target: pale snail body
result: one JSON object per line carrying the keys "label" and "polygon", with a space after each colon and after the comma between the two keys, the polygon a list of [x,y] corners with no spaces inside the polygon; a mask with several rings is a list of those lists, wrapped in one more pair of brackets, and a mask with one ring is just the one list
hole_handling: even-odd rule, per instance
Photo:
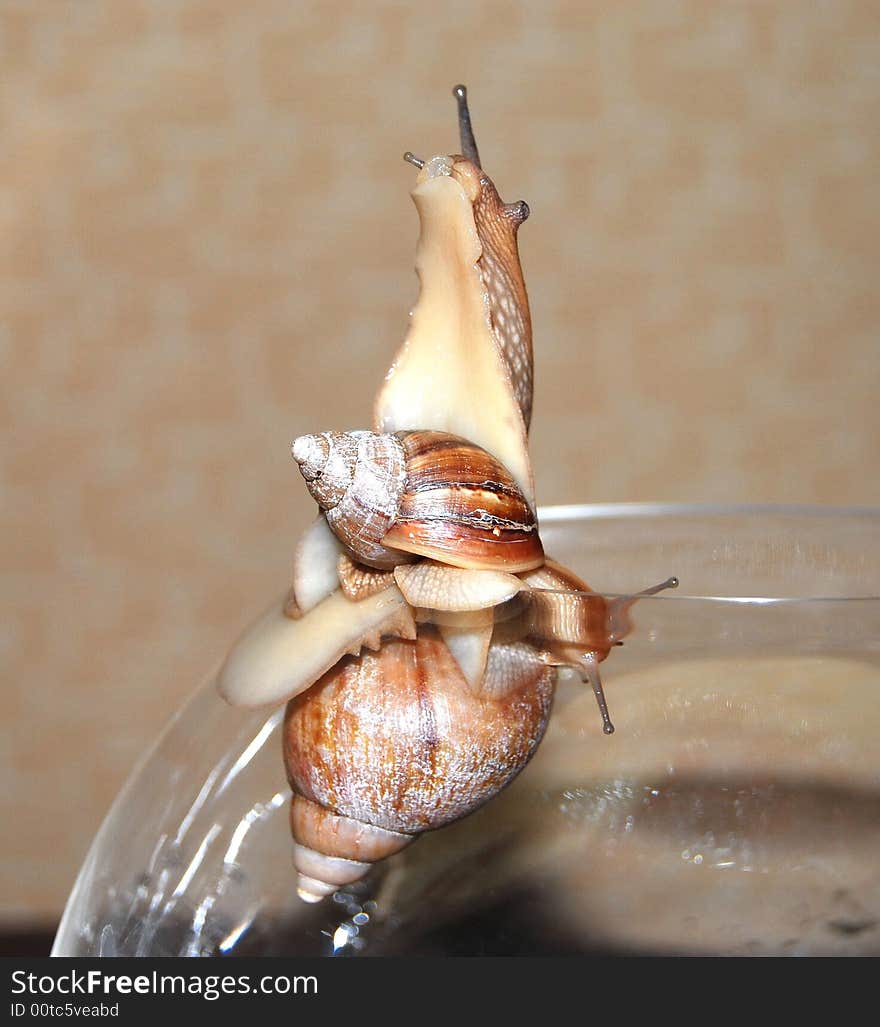
{"label": "pale snail body", "polygon": [[434,431],[404,431],[395,433],[330,432],[298,438],[291,447],[310,492],[324,511],[327,522],[348,553],[357,561],[378,568],[390,568],[420,556],[465,569],[501,569],[513,573],[537,568],[545,561],[534,514],[513,477],[495,457],[477,445],[449,433]]}
{"label": "pale snail body", "polygon": [[[415,263],[420,283],[419,300],[412,314],[409,332],[385,379],[374,408],[374,428],[380,432],[426,429],[453,433],[492,453],[510,472],[531,507],[535,509],[533,477],[528,451],[528,419],[531,409],[532,375],[531,336],[512,333],[507,337],[497,329],[502,321],[515,321],[502,310],[521,304],[526,294],[513,237],[505,263],[518,280],[517,289],[499,296],[500,280],[483,267],[484,239],[490,237],[496,248],[506,236],[491,233],[475,218],[486,177],[474,162],[459,156],[433,158],[423,164],[412,193],[422,223]],[[509,220],[510,227],[520,224],[524,217]],[[516,319],[529,328],[528,315]],[[527,207],[511,204],[523,216]]]}

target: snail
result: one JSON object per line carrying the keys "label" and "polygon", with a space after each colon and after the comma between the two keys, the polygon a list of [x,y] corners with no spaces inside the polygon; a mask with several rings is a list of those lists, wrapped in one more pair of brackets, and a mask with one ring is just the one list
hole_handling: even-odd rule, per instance
{"label": "snail", "polygon": [[410,560],[413,554],[465,569],[505,569],[512,572],[529,570],[543,565],[544,557],[534,513],[507,469],[487,451],[449,432],[407,431],[394,433],[332,432],[300,437],[291,448],[311,494],[324,511],[329,526],[353,558],[372,567],[385,568]]}
{"label": "snail", "polygon": [[[528,444],[533,388],[531,321],[516,237],[530,210],[524,202],[505,204],[481,167],[464,86],[457,86],[461,155],[404,158],[419,169],[412,194],[422,225],[415,260],[421,288],[406,337],[378,393],[371,430],[318,432],[295,439],[291,453],[320,512],[295,549],[292,589],[251,627],[231,650],[218,676],[219,693],[233,705],[256,707],[287,702],[283,731],[284,763],[293,794],[290,812],[299,896],[314,902],[364,877],[374,864],[403,849],[421,834],[459,819],[488,801],[525,767],[545,733],[559,667],[574,667],[595,692],[606,734],[613,731],[597,666],[630,629],[627,613],[639,595],[606,599],[545,555],[539,533]],[[638,595],[677,585],[673,578]]]}
{"label": "snail", "polygon": [[406,847],[423,831],[439,827],[465,816],[493,796],[525,766],[544,733],[552,700],[555,671],[536,659],[524,658],[515,645],[494,645],[479,690],[472,689],[434,626],[422,625],[414,642],[393,640],[361,658],[345,660],[287,706],[283,735],[285,764],[293,792],[291,822],[301,897],[316,899],[364,876],[372,863]]}

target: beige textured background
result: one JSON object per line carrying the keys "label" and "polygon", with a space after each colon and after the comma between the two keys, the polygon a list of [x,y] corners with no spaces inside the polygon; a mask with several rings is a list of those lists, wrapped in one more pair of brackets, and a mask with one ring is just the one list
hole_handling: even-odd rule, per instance
{"label": "beige textured background", "polygon": [[3,919],[56,918],[95,829],[128,770],[171,712],[214,665],[240,627],[286,582],[292,543],[311,511],[288,454],[289,439],[308,430],[366,425],[371,397],[402,334],[417,287],[411,268],[417,227],[402,150],[426,154],[457,149],[451,84],[468,82],[483,160],[506,199],[528,198],[534,215],[520,236],[536,327],[537,389],[533,448],[541,502],[657,500],[878,503],[880,296],[880,6],[871,2],[597,2],[377,4],[99,0],[3,0],[0,4],[0,354],[3,386],[2,503],[3,848],[0,901]]}

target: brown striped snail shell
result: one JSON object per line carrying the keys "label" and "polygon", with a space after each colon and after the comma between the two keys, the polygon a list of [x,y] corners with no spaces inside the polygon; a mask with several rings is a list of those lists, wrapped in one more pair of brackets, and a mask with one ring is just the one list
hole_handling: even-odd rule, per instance
{"label": "brown striped snail shell", "polygon": [[288,702],[283,732],[284,765],[294,794],[291,813],[300,896],[312,902],[366,875],[373,863],[405,847],[422,832],[441,827],[474,811],[510,782],[528,762],[543,735],[550,712],[556,673],[523,644],[491,645],[485,672],[478,688],[466,680],[435,627],[422,624],[415,641],[387,640],[378,652],[341,661],[308,690]]}
{"label": "brown striped snail shell", "polygon": [[298,438],[291,449],[310,492],[321,507],[334,534],[355,560],[376,568],[389,568],[421,556],[464,569],[497,569],[519,573],[542,565],[544,558],[535,515],[517,483],[500,461],[481,447],[455,435],[438,431],[403,431],[392,433],[357,432],[324,432]]}

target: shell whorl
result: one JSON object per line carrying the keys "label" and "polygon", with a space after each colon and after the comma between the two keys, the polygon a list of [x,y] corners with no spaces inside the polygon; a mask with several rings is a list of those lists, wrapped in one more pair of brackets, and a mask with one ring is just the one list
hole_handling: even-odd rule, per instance
{"label": "shell whorl", "polygon": [[509,471],[488,451],[454,434],[436,431],[405,431],[383,434],[364,431],[303,436],[293,443],[293,452],[311,494],[321,506],[336,537],[359,562],[384,570],[421,556],[462,569],[495,569],[515,573],[541,566],[544,559],[537,523],[530,505]]}
{"label": "shell whorl", "polygon": [[373,864],[398,852],[415,840],[415,836],[388,830],[338,814],[294,792],[290,809],[290,825],[294,843],[294,864],[299,874],[298,893],[305,901],[316,902],[344,885],[352,883],[366,876]]}
{"label": "shell whorl", "polygon": [[358,437],[353,433],[326,432],[298,437],[292,445],[292,454],[298,465],[310,492],[322,509],[331,511],[342,501],[352,482],[358,457]]}
{"label": "shell whorl", "polygon": [[398,432],[406,455],[406,478],[395,523],[383,540],[385,545],[457,567],[468,569],[499,569],[513,573],[540,566],[545,560],[536,520],[529,504],[509,471],[492,454],[465,439],[448,433],[428,431]]}
{"label": "shell whorl", "polygon": [[326,514],[327,520],[334,533],[344,546],[362,562],[374,567],[387,568],[410,559],[405,554],[392,552],[380,542],[394,522],[404,485],[405,473],[405,455],[401,443],[394,435],[359,431],[355,432],[327,432],[299,437],[293,444],[292,453],[300,468],[310,493]]}

